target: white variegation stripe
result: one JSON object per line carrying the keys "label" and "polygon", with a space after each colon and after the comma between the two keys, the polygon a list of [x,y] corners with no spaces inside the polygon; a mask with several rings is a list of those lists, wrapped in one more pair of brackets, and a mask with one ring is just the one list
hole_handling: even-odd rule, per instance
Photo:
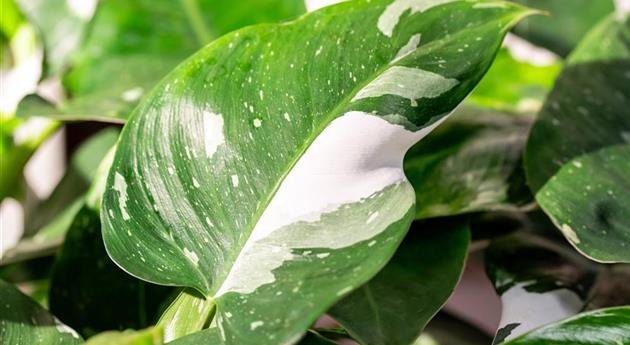
{"label": "white variegation stripe", "polygon": [[561,289],[540,293],[527,291],[524,287],[530,284],[526,282],[524,283],[519,283],[505,292],[501,297],[502,305],[502,315],[499,329],[509,324],[515,323],[520,324],[503,340],[509,340],[535,328],[576,315],[583,308],[584,303],[577,294],[570,290],[566,289]]}
{"label": "white variegation stripe", "polygon": [[457,0],[396,0],[389,5],[388,5],[383,14],[379,17],[377,27],[386,36],[391,37],[394,29],[398,23],[401,17],[406,11],[411,10],[411,14],[425,11],[433,7]]}
{"label": "white variegation stripe", "polygon": [[416,100],[423,98],[434,98],[439,96],[451,89],[459,83],[457,79],[446,78],[441,75],[432,72],[419,69],[401,66],[393,66],[386,71],[358,92],[352,100],[353,102],[364,98],[379,97],[385,95],[394,95],[409,99],[413,107],[417,105]]}
{"label": "white variegation stripe", "polygon": [[421,39],[421,34],[419,33],[411,36],[407,44],[400,49],[391,63],[393,63],[403,58],[408,55],[416,49],[417,49],[420,43]]}
{"label": "white variegation stripe", "polygon": [[[442,122],[446,117],[427,127],[415,132],[410,131],[399,125],[393,124],[380,117],[361,112],[352,111],[334,120],[314,141],[281,184],[275,196],[259,220],[222,286],[214,296],[219,296],[230,291],[250,293],[260,286],[274,281],[272,270],[281,266],[283,262],[292,258],[291,249],[300,247],[296,242],[291,248],[269,247],[269,243],[262,243],[277,231],[286,226],[300,222],[318,222],[324,214],[329,214],[344,205],[356,203],[388,187],[406,181],[402,166],[404,155],[409,148]],[[342,236],[333,236],[324,232],[320,238],[309,238],[302,248],[343,248],[374,237],[392,223],[399,219],[413,206],[414,198],[410,197],[409,205],[399,205],[399,214],[388,214],[388,224],[379,223],[378,218],[351,231],[344,231]],[[265,253],[262,257],[251,253]]]}

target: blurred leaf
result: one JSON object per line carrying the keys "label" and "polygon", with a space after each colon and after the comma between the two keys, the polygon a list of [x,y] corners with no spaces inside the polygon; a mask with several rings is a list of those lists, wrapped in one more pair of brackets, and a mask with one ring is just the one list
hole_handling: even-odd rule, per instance
{"label": "blurred leaf", "polygon": [[101,333],[89,339],[84,345],[163,345],[162,336],[162,329],[158,327],[154,328],[149,328],[144,330],[136,331],[127,330],[122,332],[112,331]]}
{"label": "blurred leaf", "polygon": [[540,16],[526,19],[513,30],[516,34],[534,43],[550,50],[561,56],[567,56],[589,30],[603,18],[614,11],[614,0],[513,0],[529,7],[549,11],[549,16],[545,17]]}
{"label": "blurred leaf", "polygon": [[604,309],[583,313],[571,318],[552,324],[541,327],[508,342],[504,344],[507,345],[621,345],[630,343],[630,306],[619,307]]}
{"label": "blurred leaf", "polygon": [[516,210],[531,200],[531,196],[524,183],[524,176],[521,166],[521,156],[531,121],[529,118],[470,106],[461,106],[452,117],[425,139],[414,146],[407,154],[405,160],[405,173],[415,189],[417,198],[416,219],[490,210]]}
{"label": "blurred leaf", "polygon": [[87,25],[91,19],[93,10],[97,0],[82,0],[78,1],[56,0],[16,0],[30,22],[38,28],[44,45],[47,75],[59,75],[67,65],[72,54],[76,52],[87,29]]}
{"label": "blurred leaf", "polygon": [[561,68],[560,63],[547,66],[536,66],[528,63],[515,60],[507,49],[502,49],[488,72],[479,84],[468,98],[467,102],[484,107],[501,111],[526,113],[537,112],[541,107]]}
{"label": "blurred leaf", "polygon": [[[608,151],[597,151],[611,146],[625,144],[630,142],[630,56],[630,16],[623,20],[610,17],[600,23],[571,56],[532,129],[525,152],[525,166],[528,182],[537,199],[545,211],[562,231],[566,238],[584,254],[595,260],[604,261],[630,261],[630,209],[626,201],[630,199],[630,179],[624,167],[630,159],[626,148],[612,148]],[[609,50],[605,47],[623,47],[623,50]],[[567,209],[574,206],[585,207],[578,209]],[[564,203],[565,198],[570,198],[570,203]],[[559,207],[558,200],[563,200],[563,205]],[[590,188],[598,191],[591,193]],[[582,156],[589,153],[594,155]]]}
{"label": "blurred leaf", "polygon": [[54,264],[51,277],[49,298],[50,310],[72,327],[85,336],[112,329],[122,330],[128,328],[138,329],[154,324],[161,304],[171,292],[169,288],[154,285],[138,279],[126,273],[111,261],[104,247],[101,234],[100,209],[101,198],[105,187],[104,178],[107,174],[111,165],[114,150],[112,149],[102,161],[95,179],[80,209],[72,221],[64,242]]}
{"label": "blurred leaf", "polygon": [[426,325],[444,304],[455,288],[464,268],[470,236],[468,226],[451,222],[430,222],[416,225],[406,237],[392,259],[374,278],[336,304],[328,313],[345,328],[354,339],[365,345],[411,344],[419,335]]}
{"label": "blurred leaf", "polygon": [[83,343],[80,336],[70,328],[62,323],[35,302],[28,297],[24,295],[13,286],[0,279],[0,343],[4,345],[28,345],[35,344],[58,345],[70,345]]}
{"label": "blurred leaf", "polygon": [[470,324],[441,311],[431,320],[420,337],[412,345],[487,345],[491,343],[492,339],[483,332]]}
{"label": "blurred leaf", "polygon": [[[304,12],[303,0],[191,0],[169,1],[137,0],[109,0],[100,2],[88,34],[73,62],[72,70],[63,79],[71,98],[59,105],[56,111],[40,102],[30,99],[28,104],[21,107],[18,114],[23,116],[44,115],[66,120],[90,120],[123,122],[142,96],[151,90],[155,84],[179,63],[201,47],[218,37],[237,28],[258,23],[275,22],[293,18]],[[58,22],[57,27],[68,25],[63,18],[48,16]]]}

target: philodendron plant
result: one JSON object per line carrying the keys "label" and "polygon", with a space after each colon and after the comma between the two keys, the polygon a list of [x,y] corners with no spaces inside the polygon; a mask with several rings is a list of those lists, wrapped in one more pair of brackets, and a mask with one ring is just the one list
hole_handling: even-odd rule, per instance
{"label": "philodendron plant", "polygon": [[[468,0],[352,0],[306,13],[302,0],[103,0],[97,2],[3,0],[3,48],[12,57],[23,41],[16,27],[37,28],[37,39],[44,52],[41,86],[3,117],[3,162],[20,171],[39,144],[66,121],[98,121],[113,124],[82,143],[71,158],[68,171],[50,197],[26,209],[26,236],[0,259],[0,344],[209,345],[360,344],[364,345],[489,344],[492,338],[442,309],[457,285],[467,260],[482,260],[504,307],[494,344],[630,344],[630,230],[630,19],[609,0],[601,0],[586,12],[568,0],[528,1]],[[502,44],[509,31],[556,53],[544,66],[518,60]],[[26,151],[12,141],[19,129],[40,117],[49,117],[46,129]],[[19,174],[2,174],[3,196],[23,197]],[[45,86],[56,82],[60,91],[53,98]],[[567,35],[559,34],[558,22],[572,27]],[[3,60],[2,68],[12,72],[17,68]]]}

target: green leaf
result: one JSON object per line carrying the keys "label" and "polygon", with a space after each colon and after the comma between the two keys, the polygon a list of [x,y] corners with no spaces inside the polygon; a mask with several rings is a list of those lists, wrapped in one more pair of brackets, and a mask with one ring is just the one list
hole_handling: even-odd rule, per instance
{"label": "green leaf", "polygon": [[488,275],[501,299],[503,306],[501,321],[493,344],[499,344],[539,326],[575,315],[585,307],[597,272],[597,267],[586,259],[573,252],[570,248],[531,234],[519,233],[494,240],[485,252],[486,267]]}
{"label": "green leaf", "polygon": [[466,102],[485,107],[502,111],[525,113],[536,112],[540,109],[560,70],[561,66],[557,63],[547,66],[538,66],[515,60],[507,49],[501,49],[489,71],[469,97]]}
{"label": "green leaf", "polygon": [[550,179],[536,195],[538,202],[570,243],[579,251],[589,257],[602,262],[630,262],[630,179],[628,175],[630,168],[630,145],[616,145],[576,158],[561,168],[559,172]]}
{"label": "green leaf", "polygon": [[453,291],[463,271],[470,237],[468,226],[446,222],[435,222],[424,224],[417,224],[417,228],[411,230],[390,262],[370,281],[337,303],[328,313],[348,331],[354,339],[365,345],[396,344],[412,344],[429,321],[441,308]]}
{"label": "green leaf", "polygon": [[258,23],[275,22],[292,18],[304,12],[304,2],[300,0],[181,0],[177,1],[127,0],[109,0],[100,2],[88,35],[73,60],[73,67],[64,79],[64,84],[71,95],[70,99],[60,104],[56,110],[30,99],[28,106],[21,106],[21,115],[45,115],[64,120],[92,120],[116,122],[124,122],[143,94],[151,90],[160,79],[179,63],[198,49],[223,34],[241,27]]}
{"label": "green leaf", "polygon": [[193,289],[186,289],[178,294],[178,295],[164,312],[157,323],[165,328],[165,341],[170,341],[195,332],[205,328],[214,315],[215,307],[214,303],[211,299],[207,300],[201,295]]}
{"label": "green leaf", "polygon": [[99,334],[89,339],[84,345],[163,345],[162,336],[162,329],[158,327],[146,329],[145,330],[135,331],[128,330],[123,332],[110,331]]}
{"label": "green leaf", "polygon": [[31,299],[24,295],[13,286],[0,279],[0,343],[16,345],[27,344],[66,345],[81,344],[82,340],[79,335],[70,328],[62,323]]}
{"label": "green leaf", "polygon": [[577,345],[617,345],[630,343],[630,306],[611,308],[598,310],[581,314],[575,317],[536,329],[509,342],[504,345],[564,345],[568,344]]}
{"label": "green leaf", "polygon": [[534,8],[541,9],[549,12],[549,16],[526,19],[514,28],[515,33],[537,45],[544,47],[562,56],[567,56],[589,30],[603,18],[614,11],[614,0],[515,0],[515,2]]}
{"label": "green leaf", "polygon": [[389,259],[404,236],[413,217],[415,196],[401,169],[405,151],[434,128],[470,92],[488,68],[508,28],[531,11],[509,3],[453,1],[448,4],[381,0],[348,2],[310,13],[289,24],[254,26],[219,38],[178,67],[137,107],[123,131],[104,197],[102,217],[105,244],[111,258],[129,273],[155,283],[195,288],[216,305],[216,324],[223,344],[265,344],[292,343],[333,303],[371,278]]}
{"label": "green leaf", "polygon": [[[627,149],[611,147],[630,143],[630,118],[627,111],[630,107],[630,46],[627,41],[630,36],[630,16],[623,20],[610,17],[597,26],[569,58],[569,64],[562,73],[532,129],[526,150],[525,165],[528,181],[540,205],[573,245],[584,254],[597,261],[630,262],[630,226],[629,207],[626,201],[630,199],[626,163],[630,158]],[[612,47],[623,48],[607,50]]]}
{"label": "green leaf", "polygon": [[417,203],[416,219],[490,210],[516,210],[531,200],[531,196],[524,182],[524,174],[521,167],[521,156],[531,122],[530,118],[469,106],[461,106],[444,125],[440,127],[430,136],[413,147],[405,157],[405,172],[416,192]]}
{"label": "green leaf", "polygon": [[72,54],[76,52],[86,31],[96,5],[97,0],[86,0],[77,2],[62,0],[16,0],[25,14],[28,20],[40,30],[40,36],[44,46],[47,71],[49,75],[59,75],[67,65]]}

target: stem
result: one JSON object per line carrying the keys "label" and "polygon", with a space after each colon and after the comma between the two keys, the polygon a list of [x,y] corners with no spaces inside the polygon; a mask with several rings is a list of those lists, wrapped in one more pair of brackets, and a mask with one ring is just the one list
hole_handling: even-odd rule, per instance
{"label": "stem", "polygon": [[205,24],[201,14],[197,0],[180,0],[186,14],[190,21],[190,24],[195,34],[200,45],[202,46],[208,43],[212,40],[213,36],[209,29]]}

